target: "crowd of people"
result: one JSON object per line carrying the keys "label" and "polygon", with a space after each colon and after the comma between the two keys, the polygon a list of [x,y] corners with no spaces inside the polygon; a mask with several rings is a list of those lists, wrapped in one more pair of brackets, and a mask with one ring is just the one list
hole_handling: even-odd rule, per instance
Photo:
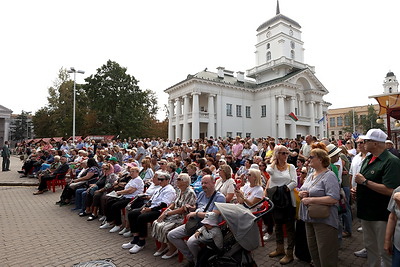
{"label": "crowd of people", "polygon": [[[76,144],[65,141],[58,143],[21,144],[17,149],[24,161],[21,172],[21,177],[31,176],[40,180],[35,196],[47,192],[47,182],[56,179],[66,179],[66,185],[57,204],[62,206],[75,204],[73,209],[88,221],[100,220],[100,228],[132,239],[121,246],[131,253],[138,253],[145,248],[146,238],[153,237],[160,245],[153,255],[168,259],[174,257],[180,252],[185,256],[188,266],[199,265],[199,254],[204,243],[212,241],[219,250],[223,245],[223,238],[218,226],[222,219],[215,203],[219,202],[250,207],[253,213],[258,210],[264,197],[270,198],[274,204],[274,209],[262,217],[265,227],[264,241],[269,241],[275,235],[276,248],[268,257],[281,257],[279,262],[283,265],[293,262],[294,256],[315,266],[337,266],[342,238],[352,238],[352,221],[358,218],[361,222],[365,248],[356,252],[356,256],[368,257],[368,266],[389,266],[400,263],[400,226],[397,222],[400,202],[400,161],[398,152],[384,132],[378,129],[371,129],[366,134],[354,139],[350,133],[345,133],[345,139],[338,142],[325,138],[320,140],[310,135],[298,140],[266,138],[253,139],[241,137],[222,139],[165,141],[160,139],[120,140],[103,141],[81,140]],[[352,215],[352,204],[357,211],[357,216]],[[284,230],[287,235],[286,249],[284,243]]]}

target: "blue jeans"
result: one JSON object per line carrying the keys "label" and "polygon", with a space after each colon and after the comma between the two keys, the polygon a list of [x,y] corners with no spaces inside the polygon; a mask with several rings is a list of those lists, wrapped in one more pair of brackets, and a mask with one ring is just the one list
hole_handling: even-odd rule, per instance
{"label": "blue jeans", "polygon": [[392,262],[392,266],[400,266],[400,252],[393,244],[393,249]]}
{"label": "blue jeans", "polygon": [[82,213],[83,212],[86,210],[86,200],[87,188],[77,188],[75,192],[75,203],[76,209],[80,209]]}

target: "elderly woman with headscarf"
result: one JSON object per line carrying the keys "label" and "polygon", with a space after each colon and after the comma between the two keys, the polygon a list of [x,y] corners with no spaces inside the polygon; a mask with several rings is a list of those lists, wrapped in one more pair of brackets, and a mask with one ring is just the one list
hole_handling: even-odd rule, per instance
{"label": "elderly woman with headscarf", "polygon": [[186,206],[187,205],[194,206],[196,203],[196,195],[194,191],[189,186],[190,182],[190,178],[188,174],[184,173],[180,174],[176,180],[177,184],[177,196],[174,202],[170,204],[168,208],[162,213],[157,220],[153,222],[152,236],[161,243],[160,247],[153,256],[159,256],[167,252],[167,254],[163,256],[164,260],[170,258],[177,254],[177,248],[167,240],[167,235],[169,231],[175,228],[183,223],[184,217],[188,212]]}

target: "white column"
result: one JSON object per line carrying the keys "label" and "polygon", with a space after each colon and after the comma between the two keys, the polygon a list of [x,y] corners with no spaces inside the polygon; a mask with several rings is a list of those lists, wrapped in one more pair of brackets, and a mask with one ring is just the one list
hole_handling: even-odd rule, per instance
{"label": "white column", "polygon": [[175,139],[180,138],[181,138],[181,127],[180,123],[181,107],[181,102],[180,98],[176,98],[176,126],[175,130],[176,134],[175,135]]}
{"label": "white column", "polygon": [[[319,123],[319,139],[323,139],[321,138],[325,137],[324,134],[325,126],[326,124],[325,119],[326,119],[325,117],[323,121]],[[321,101],[318,106],[319,108],[318,116],[318,120],[319,120],[324,117],[323,110],[323,106]]]}
{"label": "white column", "polygon": [[266,134],[271,136],[272,137],[276,137],[277,139],[277,124],[276,111],[277,99],[273,97],[271,99],[271,105],[267,105],[267,109],[270,109],[271,119],[270,118],[271,126],[271,132]]}
{"label": "white column", "polygon": [[[296,134],[297,128],[296,122],[292,121],[290,125],[290,136],[287,137],[291,138],[296,138]],[[290,100],[290,112],[296,113],[295,112],[295,103],[296,99],[295,97],[291,97]],[[296,115],[298,115],[297,113]]]}
{"label": "white column", "polygon": [[168,134],[168,139],[172,140],[176,139],[174,137],[173,128],[173,124],[172,119],[174,115],[174,104],[173,100],[170,99],[168,102],[169,106],[169,117]]}
{"label": "white column", "polygon": [[208,110],[209,114],[208,129],[208,137],[212,136],[215,138],[216,138],[215,133],[215,116],[214,103],[214,99],[215,95],[211,94],[210,93],[208,100]]}
{"label": "white column", "polygon": [[189,125],[188,121],[189,107],[189,99],[188,95],[184,95],[183,98],[184,102],[183,107],[183,140],[188,141],[190,138]]}
{"label": "white column", "polygon": [[223,119],[221,118],[227,114],[224,114],[223,112],[222,101],[222,97],[217,95],[216,98],[215,102],[217,103],[216,108],[216,113],[217,117],[216,124],[216,137],[221,137],[226,135],[226,131],[224,134],[222,131],[223,123]]}
{"label": "white column", "polygon": [[[4,121],[4,138],[3,142],[6,141],[10,141],[9,139],[10,123],[10,118],[5,118]],[[4,144],[0,144],[1,146]]]}
{"label": "white column", "polygon": [[284,102],[285,96],[283,95],[279,95],[277,96],[276,96],[278,100],[278,137],[284,138],[286,137],[285,124],[285,113]]}
{"label": "white column", "polygon": [[194,140],[199,139],[200,135],[200,118],[199,99],[199,94],[201,93],[195,92],[192,93],[193,98],[192,119],[192,139]]}
{"label": "white column", "polygon": [[310,129],[309,134],[313,136],[315,136],[316,132],[315,131],[315,117],[314,106],[315,102],[314,101],[310,101],[308,102],[309,108],[310,125]]}

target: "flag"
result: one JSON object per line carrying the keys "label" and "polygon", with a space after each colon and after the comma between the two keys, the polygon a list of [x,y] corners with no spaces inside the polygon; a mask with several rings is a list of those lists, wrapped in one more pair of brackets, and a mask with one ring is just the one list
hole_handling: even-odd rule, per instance
{"label": "flag", "polygon": [[292,112],[288,114],[289,117],[295,121],[298,121],[298,119],[296,115]]}
{"label": "flag", "polygon": [[324,115],[318,122],[319,123],[324,122],[324,117],[325,119]]}

